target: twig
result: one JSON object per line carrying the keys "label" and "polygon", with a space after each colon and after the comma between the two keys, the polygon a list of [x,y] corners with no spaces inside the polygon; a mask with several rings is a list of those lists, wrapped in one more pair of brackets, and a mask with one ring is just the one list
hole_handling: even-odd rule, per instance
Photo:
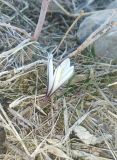
{"label": "twig", "polygon": [[30,121],[26,119],[17,112],[14,110],[10,108],[8,108],[8,111],[16,118],[22,121],[29,126],[32,127],[33,125]]}
{"label": "twig", "polygon": [[69,128],[67,133],[62,141],[62,144],[64,144],[68,139],[71,133],[74,129],[75,127],[79,125],[88,117],[90,113],[98,109],[96,108],[97,109],[92,109],[92,110],[86,113],[81,117]]}
{"label": "twig", "polygon": [[29,99],[42,98],[46,95],[39,95],[35,97],[35,95],[30,95],[32,96],[22,96],[12,102],[9,106],[11,108],[13,108],[19,105],[24,101],[28,100]]}
{"label": "twig", "polygon": [[[66,100],[64,96],[63,102],[64,112],[64,125],[65,135],[67,135],[67,133],[69,130],[69,118],[67,117],[69,117],[68,113],[68,109],[66,104]],[[69,143],[70,142],[66,141],[66,147],[67,153],[69,156],[70,150]]]}
{"label": "twig", "polygon": [[59,46],[57,47],[56,51],[58,51],[58,49],[59,49],[61,45],[64,41],[70,31],[81,17],[85,16],[85,14],[86,13],[82,12],[80,14],[74,21],[68,29],[64,36],[60,42]]}
{"label": "twig", "polygon": [[117,82],[113,82],[115,83],[108,84],[108,88],[109,87],[116,85],[117,85]]}
{"label": "twig", "polygon": [[98,86],[96,82],[94,84],[95,86],[98,90],[101,95],[104,99],[114,110],[115,112],[116,110],[116,108],[112,102],[111,104],[111,102],[108,98]]}
{"label": "twig", "polygon": [[[80,13],[79,12],[77,13],[71,13],[64,8],[57,0],[52,0],[63,12],[64,14],[70,17],[74,17],[74,18],[79,16]],[[89,12],[86,12],[84,13],[86,17],[87,16],[93,14],[104,12],[111,11],[109,12],[117,11],[117,8],[113,8],[115,9],[106,9]]]}
{"label": "twig", "polygon": [[48,7],[51,0],[42,0],[42,2],[40,14],[36,28],[33,36],[32,39],[37,41],[40,35],[44,22]]}
{"label": "twig", "polygon": [[28,35],[30,34],[28,33],[24,30],[25,29],[19,28],[10,24],[0,22],[0,26],[12,29],[24,34],[24,36],[25,34],[28,38],[32,36]]}
{"label": "twig", "polygon": [[106,139],[104,133],[100,130],[101,133],[105,142],[105,143],[107,146],[109,150],[113,157],[113,160],[117,160],[117,158],[116,154],[113,150],[111,146],[107,140]]}
{"label": "twig", "polygon": [[17,148],[15,144],[15,146],[10,143],[7,141],[6,140],[5,145],[14,152],[22,157],[24,158],[22,159],[29,160],[33,160],[33,158],[29,156],[24,152],[18,148]]}
{"label": "twig", "polygon": [[[54,114],[53,105],[54,107],[53,102],[53,94],[51,97],[51,110],[52,122],[52,128],[54,125]],[[54,127],[53,130],[51,133],[51,138],[55,132]]]}
{"label": "twig", "polygon": [[42,146],[43,144],[49,136],[50,136],[54,129],[59,119],[60,113],[59,113],[58,117],[54,124],[54,126],[52,126],[52,128],[50,132],[43,140],[37,147],[31,155],[31,157],[35,158],[37,154],[41,153],[42,152],[43,152]]}
{"label": "twig", "polygon": [[74,51],[69,54],[68,57],[72,57],[78,55],[79,54],[90,45],[93,43],[102,36],[106,33],[108,32],[106,31],[108,31],[112,28],[113,24],[111,21],[112,16],[113,18],[113,12],[112,14],[100,27],[96,29],[97,30],[93,32],[80,46]]}
{"label": "twig", "polygon": [[[27,46],[32,44],[36,42],[31,41],[30,43],[30,38],[26,39],[19,44],[15,47],[9,50],[2,53],[1,52],[0,59],[5,58],[8,59],[9,55],[11,56],[12,55],[16,53],[25,47],[27,47]],[[1,63],[1,62],[0,61],[0,63]],[[7,58],[6,58],[6,57],[7,57]]]}
{"label": "twig", "polygon": [[[16,130],[14,126],[6,113],[3,108],[1,104],[0,105],[0,109],[5,118],[7,122],[6,125],[8,125],[9,125],[10,129],[14,135],[21,144],[25,151],[28,156],[30,156],[30,154],[26,146],[22,140],[20,136]],[[7,124],[7,123],[8,123],[9,124]]]}
{"label": "twig", "polygon": [[0,73],[0,78],[6,76],[4,77],[11,75],[15,75],[20,73],[24,74],[23,73],[27,72],[32,69],[37,67],[38,66],[42,64],[46,64],[48,63],[44,60],[38,60],[36,61],[31,63],[27,65],[21,66],[23,67],[16,68],[12,70],[10,70],[4,71]]}
{"label": "twig", "polygon": [[91,112],[89,112],[87,113],[77,120],[73,125],[72,127],[71,125],[71,129],[70,127],[67,133],[62,141],[62,144],[64,144],[68,139],[71,133],[75,127],[83,122],[89,114]]}

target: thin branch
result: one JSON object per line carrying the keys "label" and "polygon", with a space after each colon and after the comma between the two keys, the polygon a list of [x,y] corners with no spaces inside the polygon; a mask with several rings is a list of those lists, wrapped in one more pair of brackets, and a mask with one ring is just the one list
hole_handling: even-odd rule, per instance
{"label": "thin branch", "polygon": [[82,12],[80,14],[74,21],[68,29],[60,42],[60,43],[56,50],[58,51],[58,50],[64,41],[68,34],[77,22],[81,17],[85,16],[85,14],[86,13]]}
{"label": "thin branch", "polygon": [[101,37],[106,33],[113,27],[113,22],[112,24],[111,20],[114,14],[112,12],[112,15],[99,27],[83,42],[77,49],[69,54],[68,57],[73,57],[79,54],[90,45],[95,42],[95,41]]}
{"label": "thin branch", "polygon": [[40,13],[37,25],[33,36],[32,39],[37,41],[39,37],[44,23],[45,19],[45,18],[49,4],[51,0],[42,0],[41,10]]}

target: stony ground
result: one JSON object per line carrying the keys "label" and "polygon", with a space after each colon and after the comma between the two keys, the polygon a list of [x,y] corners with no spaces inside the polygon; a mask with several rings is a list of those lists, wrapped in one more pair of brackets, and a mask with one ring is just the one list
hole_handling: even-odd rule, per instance
{"label": "stony ground", "polygon": [[[41,34],[38,41],[33,41],[31,38],[35,30],[39,15],[41,6],[41,1],[35,0],[4,0],[0,0],[0,158],[4,160],[35,160],[60,160],[64,159],[85,160],[117,160],[117,71],[117,25],[117,15],[116,11],[117,5],[117,1],[111,0],[74,0],[70,1],[66,0],[53,0],[50,5],[48,11]],[[58,89],[47,102],[43,97],[46,93],[47,87],[47,58],[50,53],[54,55],[54,67],[58,66],[65,58],[70,57],[71,63],[75,68],[74,76],[69,81]]]}

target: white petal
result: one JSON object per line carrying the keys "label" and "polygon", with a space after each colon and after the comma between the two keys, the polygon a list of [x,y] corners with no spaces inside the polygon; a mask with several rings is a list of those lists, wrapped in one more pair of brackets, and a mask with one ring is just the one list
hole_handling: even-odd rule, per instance
{"label": "white petal", "polygon": [[57,87],[59,87],[72,77],[72,76],[74,72],[74,66],[72,66],[68,69],[68,73],[67,71],[66,74],[61,80],[59,83],[59,86]]}
{"label": "white petal", "polygon": [[[69,71],[65,73],[67,74],[61,79],[59,79],[59,81],[55,80],[58,78],[55,78],[54,82],[54,87],[53,85],[52,93],[55,91],[63,84],[69,79],[70,79],[73,74],[74,70],[74,66],[72,66],[67,70]],[[55,81],[56,81],[57,81],[56,84]]]}
{"label": "white petal", "polygon": [[70,66],[70,59],[68,58],[62,62],[61,65],[61,71],[62,69],[61,74],[61,79],[64,77],[65,73],[69,70]]}
{"label": "white petal", "polygon": [[63,76],[64,74],[65,76],[65,72],[69,70],[67,69],[70,68],[70,59],[68,58],[64,60],[56,69],[54,75],[54,84],[53,88],[54,88],[58,85],[61,80]]}
{"label": "white petal", "polygon": [[48,66],[47,67],[49,68],[47,68],[48,82],[48,86],[47,95],[48,95],[52,88],[54,80],[53,69],[53,56],[51,53],[48,57]]}
{"label": "white petal", "polygon": [[61,68],[62,69],[66,69],[70,67],[70,59],[68,58],[66,59],[60,64]]}
{"label": "white petal", "polygon": [[54,89],[55,90],[54,88],[56,88],[56,85],[57,87],[61,79],[61,69],[60,64],[56,69],[54,75],[54,79],[52,93]]}
{"label": "white petal", "polygon": [[66,76],[67,75],[68,75],[72,69],[70,68],[73,68],[73,73],[74,71],[74,66],[72,66],[70,67],[65,70],[64,71],[61,78],[61,82]]}

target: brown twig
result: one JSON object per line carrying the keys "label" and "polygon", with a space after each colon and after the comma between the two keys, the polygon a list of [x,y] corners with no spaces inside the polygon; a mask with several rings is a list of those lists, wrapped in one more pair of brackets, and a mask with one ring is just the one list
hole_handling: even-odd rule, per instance
{"label": "brown twig", "polygon": [[73,57],[79,54],[90,45],[95,42],[95,41],[101,37],[106,33],[112,28],[113,24],[111,21],[111,19],[113,15],[113,14],[100,26],[98,26],[100,27],[96,29],[83,43],[74,51],[69,54],[68,57]]}
{"label": "brown twig", "polygon": [[41,9],[38,21],[34,34],[32,38],[32,39],[37,41],[40,35],[44,22],[48,7],[51,0],[43,0],[42,2]]}

